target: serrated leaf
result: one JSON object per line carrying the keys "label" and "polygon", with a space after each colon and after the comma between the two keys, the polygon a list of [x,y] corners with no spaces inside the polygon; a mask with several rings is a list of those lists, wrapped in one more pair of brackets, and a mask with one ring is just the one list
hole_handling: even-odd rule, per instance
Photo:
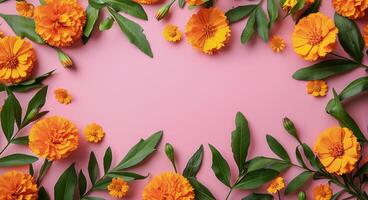
{"label": "serrated leaf", "polygon": [[216,199],[213,195],[209,190],[207,187],[206,187],[195,178],[191,177],[192,178],[188,178],[189,182],[190,182],[191,186],[193,186],[195,193],[195,199],[198,200],[216,200]]}
{"label": "serrated leaf", "polygon": [[287,186],[285,190],[285,194],[289,194],[294,192],[296,191],[304,185],[309,180],[313,177],[313,172],[307,171],[305,171],[303,172],[297,176],[292,180],[290,182]]}
{"label": "serrated leaf", "polygon": [[258,34],[262,39],[265,42],[267,42],[269,38],[269,33],[268,20],[265,13],[261,7],[258,7],[256,11],[255,10],[256,21],[256,25]]}
{"label": "serrated leaf", "polygon": [[75,191],[77,184],[77,175],[76,173],[74,164],[73,164],[65,170],[61,175],[57,181],[54,187],[54,199],[57,200],[69,200],[74,199]]}
{"label": "serrated leaf", "polygon": [[98,179],[99,175],[99,168],[97,160],[95,155],[93,151],[90,154],[88,166],[89,177],[92,184],[93,185],[95,184],[97,179]]}
{"label": "serrated leaf", "polygon": [[227,162],[220,153],[214,146],[210,145],[209,146],[212,153],[212,167],[211,167],[216,177],[224,184],[229,187],[231,187],[230,184],[230,178],[231,174],[230,172],[230,168]]}
{"label": "serrated leaf", "polygon": [[246,5],[242,6],[239,6],[231,9],[225,13],[226,16],[230,24],[240,21],[247,17],[253,12],[256,7],[257,9],[257,5]]}
{"label": "serrated leaf", "polygon": [[264,184],[276,178],[279,174],[279,172],[271,169],[262,169],[254,171],[253,171],[246,174],[245,177],[236,184],[235,187],[236,188],[245,190],[246,189],[254,189],[258,188]]}
{"label": "serrated leaf", "polygon": [[6,167],[19,166],[31,164],[37,161],[38,159],[37,157],[31,156],[30,155],[15,153],[17,154],[13,154],[0,158],[0,167]]}
{"label": "serrated leaf", "polygon": [[244,171],[245,163],[247,156],[250,144],[250,132],[248,124],[248,122],[242,113],[238,112],[235,119],[236,129],[232,132],[231,143],[232,150],[234,159],[238,167],[239,173],[243,172]]}
{"label": "serrated leaf", "polygon": [[78,177],[78,185],[80,197],[82,197],[86,191],[87,185],[87,181],[85,176],[82,170],[80,170]]}
{"label": "serrated leaf", "polygon": [[144,10],[142,6],[140,4],[130,0],[105,0],[108,5],[112,7],[115,11],[119,12],[123,12],[140,19],[147,20],[147,15]]}
{"label": "serrated leaf", "polygon": [[277,156],[286,161],[290,162],[290,158],[287,152],[284,148],[273,136],[269,135],[267,135],[266,138],[268,144],[270,148]]}
{"label": "serrated leaf", "polygon": [[106,174],[109,170],[111,166],[112,160],[112,152],[111,147],[108,147],[105,152],[103,160],[104,170],[104,171]]}
{"label": "serrated leaf", "polygon": [[203,149],[203,145],[202,144],[199,148],[193,155],[189,160],[187,163],[185,168],[183,172],[183,176],[187,178],[192,177],[196,177],[197,174],[199,170],[203,159],[203,155],[204,151]]}
{"label": "serrated leaf", "polygon": [[99,17],[99,9],[97,9],[89,5],[87,8],[86,13],[87,19],[86,24],[84,27],[83,34],[83,38],[82,40],[84,44],[86,44],[90,37],[97,21]]}

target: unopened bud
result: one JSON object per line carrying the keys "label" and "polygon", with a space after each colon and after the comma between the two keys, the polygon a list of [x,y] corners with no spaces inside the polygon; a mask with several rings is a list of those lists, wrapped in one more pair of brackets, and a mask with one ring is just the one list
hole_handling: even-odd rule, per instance
{"label": "unopened bud", "polygon": [[156,12],[155,17],[158,21],[164,18],[169,12],[172,5],[175,1],[173,1],[169,3],[164,5],[165,6],[163,6]]}
{"label": "unopened bud", "polygon": [[298,200],[306,200],[307,199],[306,194],[306,193],[302,191],[300,192],[299,192],[298,196]]}
{"label": "unopened bud", "polygon": [[71,68],[73,65],[73,63],[70,57],[65,53],[62,50],[58,49],[56,50],[58,55],[59,60],[63,66],[63,67],[67,68]]}
{"label": "unopened bud", "polygon": [[283,125],[286,131],[294,137],[299,141],[299,140],[296,129],[294,124],[289,118],[285,117],[283,120]]}

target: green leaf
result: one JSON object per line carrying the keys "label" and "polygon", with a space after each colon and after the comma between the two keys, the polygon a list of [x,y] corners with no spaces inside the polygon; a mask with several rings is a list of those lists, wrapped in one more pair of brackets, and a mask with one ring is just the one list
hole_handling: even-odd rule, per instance
{"label": "green leaf", "polygon": [[12,15],[0,14],[0,18],[1,17],[5,20],[15,33],[17,35],[23,38],[26,37],[31,40],[35,42],[40,44],[44,44],[45,43],[42,39],[35,31],[35,24],[33,19],[21,16],[16,15]]}
{"label": "green leaf", "polygon": [[249,195],[241,199],[244,200],[273,200],[273,196],[269,194],[267,194],[253,193]]}
{"label": "green leaf", "polygon": [[112,158],[112,152],[111,147],[108,147],[105,152],[103,160],[104,170],[105,174],[106,173],[108,172],[111,166]]}
{"label": "green leaf", "polygon": [[336,119],[342,127],[346,127],[350,129],[358,139],[360,143],[361,142],[367,142],[367,140],[357,124],[351,116],[346,112],[339,99],[335,91],[336,90],[333,90],[334,94],[334,102],[332,107],[328,108],[326,108],[327,113],[328,113]]}
{"label": "green leaf", "polygon": [[29,164],[29,174],[32,176],[34,176],[34,169],[32,164]]}
{"label": "green leaf", "polygon": [[85,197],[81,200],[106,200],[103,198],[98,197],[86,196],[88,197]]}
{"label": "green leaf", "polygon": [[57,181],[54,187],[54,199],[57,200],[69,200],[74,199],[75,191],[77,184],[77,175],[75,169],[74,162],[71,166],[64,171]]}
{"label": "green leaf", "polygon": [[13,106],[14,108],[14,99],[10,94],[7,99],[5,101],[1,111],[1,124],[3,132],[7,140],[8,141],[10,142],[13,135],[14,130],[15,116]]}
{"label": "green leaf", "polygon": [[355,177],[356,176],[360,176],[366,174],[368,174],[368,162],[367,162],[361,166],[356,173]]}
{"label": "green leaf", "polygon": [[334,194],[333,195],[331,199],[332,200],[337,200],[344,192],[344,190],[343,190],[341,191],[340,191]]}
{"label": "green leaf", "polygon": [[45,86],[39,90],[32,98],[28,104],[28,105],[25,117],[24,116],[22,127],[26,126],[28,124],[34,120],[39,112],[39,111],[44,105],[46,101],[46,98],[48,86]]}
{"label": "green leaf", "polygon": [[45,159],[40,169],[39,175],[38,176],[38,180],[42,180],[43,178],[46,174],[48,170],[49,170],[53,163],[53,161],[48,161],[50,160]]}
{"label": "green leaf", "polygon": [[0,167],[5,167],[18,166],[27,165],[35,162],[39,159],[36,157],[24,154],[20,154],[16,153],[17,154],[13,154],[0,158]]}
{"label": "green leaf", "polygon": [[335,13],[334,19],[336,26],[337,27],[339,31],[338,35],[339,41],[342,46],[347,53],[357,62],[359,63],[361,62],[363,57],[364,41],[362,36],[358,27],[354,21],[339,15]]}
{"label": "green leaf", "polygon": [[97,21],[99,17],[99,9],[97,9],[89,5],[87,8],[86,13],[87,19],[85,27],[84,25],[83,36],[82,41],[86,44],[90,37]]}
{"label": "green leaf", "polygon": [[275,4],[275,0],[267,0],[267,5],[268,15],[270,20],[269,21],[269,25],[268,25],[270,28],[277,19],[279,14],[278,13],[278,7],[276,3]]}
{"label": "green leaf", "polygon": [[256,20],[255,13],[254,11],[249,17],[246,25],[242,32],[241,37],[241,43],[244,44],[248,42],[252,37],[254,35],[255,29],[255,24]]}
{"label": "green leaf", "polygon": [[85,194],[87,186],[87,181],[85,176],[82,170],[80,170],[78,177],[78,185],[80,197],[81,197]]}
{"label": "green leaf", "polygon": [[319,9],[321,4],[321,0],[315,0],[313,4],[306,9],[298,18],[296,22],[296,23],[300,22],[298,21],[304,17],[308,16],[310,14],[314,13],[319,12]]}
{"label": "green leaf", "polygon": [[285,194],[289,194],[294,192],[298,190],[300,188],[309,180],[313,177],[313,172],[308,171],[304,171],[296,177],[291,181],[290,182],[287,186],[285,190]]}
{"label": "green leaf", "polygon": [[156,147],[160,141],[164,132],[160,131],[151,136],[145,140],[140,140],[136,145],[131,148],[127,154],[123,159],[117,166],[114,170],[120,170],[129,168],[135,166],[141,162],[150,155],[156,150]]}
{"label": "green leaf", "polygon": [[149,175],[145,176],[138,174],[130,172],[120,171],[113,171],[107,174],[109,175],[107,176],[112,177],[121,177],[126,181],[140,180],[144,179],[148,177],[148,176]]}
{"label": "green leaf", "polygon": [[21,137],[14,138],[13,140],[11,140],[12,145],[13,144],[28,145],[29,141],[29,140],[28,136],[23,136]]}
{"label": "green leaf", "polygon": [[265,13],[261,7],[258,7],[256,11],[255,10],[256,20],[256,25],[258,34],[262,39],[265,42],[267,42],[269,38],[269,33],[268,20]]}
{"label": "green leaf", "polygon": [[296,5],[290,10],[290,13],[293,15],[298,11],[304,8],[305,4],[305,0],[298,0]]}
{"label": "green leaf", "polygon": [[291,163],[276,159],[272,158],[262,157],[264,156],[258,156],[260,157],[256,157],[249,161],[248,169],[248,173],[249,172],[255,171],[261,169],[271,169],[280,172],[282,172],[291,167]]}
{"label": "green leaf", "polygon": [[360,65],[352,61],[345,59],[334,59],[330,60],[325,60],[318,63],[305,68],[303,68],[299,70],[293,74],[293,78],[297,80],[320,80],[325,79],[332,76],[348,72],[353,70],[359,67]]}
{"label": "green leaf", "polygon": [[297,146],[295,150],[296,157],[299,164],[305,168],[307,168],[307,167],[300,152],[299,147],[301,146]]}
{"label": "green leaf", "polygon": [[271,169],[262,169],[254,171],[253,171],[246,174],[245,177],[236,184],[235,187],[236,188],[245,190],[246,189],[254,189],[258,188],[264,184],[276,178],[279,174],[279,172]]}
{"label": "green leaf", "polygon": [[130,0],[105,0],[107,4],[113,8],[116,12],[120,12],[121,11],[130,15],[136,17],[140,19],[147,20],[147,15],[144,10],[142,6],[140,4]]}
{"label": "green leaf", "polygon": [[143,52],[150,57],[153,57],[152,51],[148,41],[145,35],[141,26],[130,20],[124,17],[115,11],[111,9],[109,9],[110,14],[112,15],[114,19],[118,24],[122,32],[127,36],[128,40]]}
{"label": "green leaf", "polygon": [[90,5],[95,8],[98,9],[104,8],[106,5],[106,4],[105,0],[89,0],[89,5]]}
{"label": "green leaf", "polygon": [[236,129],[232,132],[231,143],[233,155],[235,161],[238,167],[239,173],[243,172],[244,171],[244,167],[248,152],[250,144],[250,132],[248,124],[248,122],[242,113],[238,112],[235,119]]}
{"label": "green leaf", "polygon": [[41,200],[50,200],[50,198],[47,192],[43,186],[39,188],[38,195],[38,199]]}
{"label": "green leaf", "polygon": [[192,177],[188,178],[188,179],[190,183],[192,187],[193,186],[195,193],[195,199],[198,200],[216,200],[216,199],[213,195],[209,190],[207,187],[206,187],[195,178],[193,177]]}
{"label": "green leaf", "polygon": [[204,149],[202,144],[199,148],[193,155],[189,160],[187,163],[185,168],[183,172],[183,176],[187,178],[192,177],[196,177],[197,174],[200,168],[203,158]]}
{"label": "green leaf", "polygon": [[216,177],[224,184],[229,187],[231,187],[230,184],[230,176],[231,176],[230,172],[230,168],[227,162],[220,153],[214,146],[210,145],[209,146],[212,153],[212,169]]}
{"label": "green leaf", "polygon": [[99,30],[102,31],[109,30],[112,26],[114,22],[114,19],[110,16],[108,17],[101,22],[99,26]]}
{"label": "green leaf", "polygon": [[284,160],[288,162],[290,162],[290,158],[287,152],[284,148],[275,138],[270,135],[268,135],[266,136],[267,142],[271,150],[279,157]]}
{"label": "green leaf", "polygon": [[93,188],[96,190],[106,190],[107,186],[111,183],[112,179],[112,177],[106,176],[105,177],[97,181]]}
{"label": "green leaf", "polygon": [[21,106],[18,100],[14,95],[10,89],[6,87],[7,92],[8,94],[8,98],[10,98],[12,103],[12,107],[15,121],[19,130],[20,126],[21,127],[22,110]]}
{"label": "green leaf", "polygon": [[184,1],[186,0],[179,0],[178,3],[180,8],[184,8],[186,2]]}
{"label": "green leaf", "polygon": [[93,151],[90,154],[89,162],[88,165],[88,169],[89,175],[92,185],[94,185],[99,176],[99,168],[97,160],[95,155]]}
{"label": "green leaf", "polygon": [[[55,70],[50,71],[40,76],[33,79],[27,80],[29,81],[22,82],[18,84],[9,86],[10,90],[16,92],[27,92],[31,90],[36,88],[40,88],[44,86],[42,82],[46,79],[52,75]],[[0,90],[1,92],[1,88],[0,86]]]}
{"label": "green leaf", "polygon": [[315,155],[311,149],[307,144],[303,143],[302,146],[304,153],[304,154],[309,161],[310,163],[315,169],[319,169],[320,168],[318,162],[319,164],[319,161],[317,157]]}
{"label": "green leaf", "polygon": [[243,6],[239,6],[231,9],[225,13],[226,16],[230,24],[240,21],[249,16],[257,7],[257,5],[245,5]]}

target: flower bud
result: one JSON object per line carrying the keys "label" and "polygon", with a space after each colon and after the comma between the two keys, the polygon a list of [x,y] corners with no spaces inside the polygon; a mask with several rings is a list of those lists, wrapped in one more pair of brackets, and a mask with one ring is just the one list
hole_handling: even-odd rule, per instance
{"label": "flower bud", "polygon": [[165,153],[167,157],[168,157],[172,164],[175,170],[175,172],[177,171],[175,161],[175,155],[173,146],[169,143],[166,143],[165,148]]}
{"label": "flower bud", "polygon": [[156,12],[155,17],[158,21],[162,19],[169,13],[171,6],[175,1],[173,0],[173,1],[167,4],[166,4],[163,6]]}
{"label": "flower bud", "polygon": [[57,52],[59,60],[64,67],[67,68],[71,68],[73,65],[73,63],[70,57],[65,53],[62,50],[58,49],[57,48]]}
{"label": "flower bud", "polygon": [[283,125],[286,131],[299,141],[299,140],[296,129],[293,122],[288,118],[286,116],[283,120]]}
{"label": "flower bud", "polygon": [[306,193],[302,191],[300,192],[299,192],[298,196],[298,200],[306,200],[307,199],[306,194]]}

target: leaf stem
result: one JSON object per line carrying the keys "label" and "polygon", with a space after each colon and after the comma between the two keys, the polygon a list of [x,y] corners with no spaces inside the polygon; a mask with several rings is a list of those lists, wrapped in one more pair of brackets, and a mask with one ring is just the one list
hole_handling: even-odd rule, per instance
{"label": "leaf stem", "polygon": [[281,200],[281,196],[279,191],[277,191],[278,197],[279,200]]}
{"label": "leaf stem", "polygon": [[0,155],[6,150],[15,138],[19,133],[21,130],[20,128],[11,138],[7,143],[5,147],[0,151]]}
{"label": "leaf stem", "polygon": [[[357,62],[348,58],[332,52],[330,54],[336,57],[343,59],[348,60],[352,62],[355,62],[356,64]],[[358,63],[360,65],[363,67],[368,68],[368,65],[366,65],[362,63]]]}
{"label": "leaf stem", "polygon": [[227,195],[225,200],[229,200],[228,199],[230,196],[233,190],[233,187],[231,187]]}

